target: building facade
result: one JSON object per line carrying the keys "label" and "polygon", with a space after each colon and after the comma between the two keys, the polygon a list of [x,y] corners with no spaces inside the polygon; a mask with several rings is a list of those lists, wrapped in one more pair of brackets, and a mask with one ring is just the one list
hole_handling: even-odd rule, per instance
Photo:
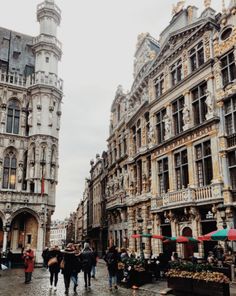
{"label": "building facade", "polygon": [[36,263],[40,263],[42,259],[41,254],[45,245],[49,243],[49,236],[51,220],[51,216],[55,208],[55,194],[58,172],[58,139],[60,127],[62,92],[62,81],[58,76],[57,67],[62,55],[61,45],[56,36],[61,17],[61,11],[53,0],[46,0],[37,6],[37,19],[40,25],[40,31],[38,37],[33,37],[1,28],[0,33],[1,44],[0,57],[0,117],[1,123],[0,140],[0,245],[4,252],[7,247],[11,248],[14,254],[20,254],[22,249],[29,243],[36,252]]}
{"label": "building facade", "polygon": [[52,223],[50,229],[50,246],[58,246],[63,249],[64,249],[66,241],[66,237],[67,221],[61,221],[55,220],[57,221],[52,221]]}
{"label": "building facade", "polygon": [[[92,225],[95,213],[101,207],[102,189],[105,185],[105,200],[107,216],[107,245],[114,244],[120,247],[126,247],[140,254],[140,241],[130,236],[137,233],[163,235],[168,237],[185,236],[196,238],[218,228],[227,227],[235,227],[236,169],[236,55],[235,47],[236,33],[236,0],[231,0],[229,6],[218,13],[211,7],[211,1],[204,1],[205,8],[198,17],[196,6],[190,5],[186,8],[181,0],[174,8],[170,24],[161,32],[159,42],[147,33],[142,33],[138,37],[134,66],[134,80],[130,91],[124,93],[122,87],[118,87],[111,108],[110,131],[108,140],[107,159],[107,166],[102,166],[100,158],[92,163],[88,200],[88,228]],[[152,239],[147,237],[142,238],[145,256],[158,255],[161,251],[170,256],[173,251],[177,251],[181,257],[198,256],[206,256],[214,246],[214,241],[196,245],[176,244],[166,244],[157,239]],[[94,240],[100,239],[99,231],[96,231]]]}

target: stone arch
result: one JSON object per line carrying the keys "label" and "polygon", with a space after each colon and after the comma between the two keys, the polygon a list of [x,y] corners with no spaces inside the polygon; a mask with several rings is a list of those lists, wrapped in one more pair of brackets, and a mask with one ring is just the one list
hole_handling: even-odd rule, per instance
{"label": "stone arch", "polygon": [[[186,243],[184,245],[183,243],[183,248],[184,258],[191,258],[189,257],[193,256],[194,250],[194,244]],[[192,237],[192,228],[188,226],[184,226],[186,227],[183,227],[182,232],[182,236],[188,237]]]}
{"label": "stone arch", "polygon": [[38,232],[40,225],[40,219],[37,213],[31,209],[29,208],[21,208],[13,213],[10,218],[9,220],[11,227],[10,234],[9,232],[7,245],[12,249],[13,253],[19,254],[23,247],[24,249],[27,244],[31,244],[32,249],[37,249],[38,239]]}

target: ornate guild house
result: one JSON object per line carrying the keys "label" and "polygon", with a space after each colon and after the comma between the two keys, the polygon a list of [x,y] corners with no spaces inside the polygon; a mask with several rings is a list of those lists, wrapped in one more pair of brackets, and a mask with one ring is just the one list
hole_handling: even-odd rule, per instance
{"label": "ornate guild house", "polygon": [[198,15],[196,6],[184,7],[183,1],[179,1],[173,9],[172,19],[169,24],[161,33],[158,41],[147,33],[139,34],[135,56],[133,85],[127,93],[119,85],[112,104],[107,156],[108,160],[105,194],[108,226],[108,244],[113,243],[119,247],[126,247],[140,253],[140,238],[131,238],[132,234],[138,234],[140,230],[139,220],[142,224],[142,232],[147,235],[143,237],[145,257],[165,252],[169,254],[176,250],[181,256],[186,257],[196,254],[203,257],[214,245],[214,241],[196,245],[166,244],[157,239],[151,239],[147,234],[155,234],[171,237],[182,236],[197,237],[221,227],[235,227],[236,179],[236,57],[236,0],[231,0],[228,8],[223,5],[222,12],[218,13],[211,7],[211,1],[204,1],[205,9]]}
{"label": "ornate guild house", "polygon": [[60,127],[62,92],[62,81],[58,76],[58,63],[62,56],[61,45],[56,36],[61,19],[61,11],[53,0],[46,0],[37,6],[37,19],[40,25],[40,33],[36,38],[6,29],[0,28],[0,162],[0,247],[4,253],[10,247],[16,258],[20,255],[23,248],[29,243],[36,252],[36,263],[42,263],[41,253],[44,247],[49,241],[49,234],[52,214],[55,207],[55,193],[58,171],[58,139]]}

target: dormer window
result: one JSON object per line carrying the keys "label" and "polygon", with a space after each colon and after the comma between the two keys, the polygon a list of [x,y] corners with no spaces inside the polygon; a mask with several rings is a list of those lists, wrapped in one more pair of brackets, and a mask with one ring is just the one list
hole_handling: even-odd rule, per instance
{"label": "dormer window", "polygon": [[222,32],[220,37],[222,41],[226,40],[227,39],[231,36],[233,30],[232,27],[229,27],[225,29],[224,28],[223,32]]}
{"label": "dormer window", "polygon": [[171,76],[172,86],[174,86],[179,82],[182,80],[182,63],[181,59],[179,60],[171,66],[170,71],[171,69]]}
{"label": "dormer window", "polygon": [[198,68],[203,64],[204,64],[204,55],[203,42],[201,42],[189,51],[190,64],[191,70],[192,72],[196,70]]}

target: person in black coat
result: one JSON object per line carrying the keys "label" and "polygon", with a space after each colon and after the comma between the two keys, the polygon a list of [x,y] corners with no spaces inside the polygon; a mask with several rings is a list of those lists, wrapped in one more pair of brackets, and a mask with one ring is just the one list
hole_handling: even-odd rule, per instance
{"label": "person in black coat", "polygon": [[[53,280],[54,278],[54,291],[58,290],[57,289],[58,275],[60,271],[60,264],[62,260],[62,254],[58,246],[55,245],[55,246],[48,250],[47,255],[47,262],[50,274],[50,289],[52,289],[53,287]],[[53,264],[49,263],[51,262],[55,262]],[[53,259],[57,258],[56,259],[56,260]]]}
{"label": "person in black coat", "polygon": [[64,277],[65,290],[65,294],[68,295],[69,291],[70,282],[73,271],[75,267],[75,249],[73,243],[69,243],[66,248],[62,253],[63,254],[63,258],[64,266],[62,270],[62,273]]}
{"label": "person in black coat", "polygon": [[119,255],[117,251],[115,246],[111,246],[113,247],[110,247],[107,254],[105,255],[104,259],[107,265],[108,272],[109,276],[109,287],[111,291],[112,289],[112,280],[114,280],[114,285],[115,289],[118,289],[117,282],[118,265],[119,259],[120,261]]}
{"label": "person in black coat", "polygon": [[95,257],[94,259],[94,254],[90,247],[89,248],[89,243],[85,242],[87,243],[84,243],[84,248],[81,254],[80,255],[81,263],[82,265],[82,269],[84,273],[84,277],[85,287],[86,288],[91,286],[91,274],[92,266],[94,263]]}

